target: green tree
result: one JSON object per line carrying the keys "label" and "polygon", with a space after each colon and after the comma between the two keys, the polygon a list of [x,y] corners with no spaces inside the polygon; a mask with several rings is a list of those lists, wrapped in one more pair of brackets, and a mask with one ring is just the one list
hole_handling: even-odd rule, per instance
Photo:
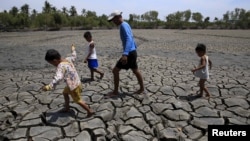
{"label": "green tree", "polygon": [[129,14],[129,20],[128,21],[130,25],[134,28],[139,28],[139,22],[141,21],[141,17],[145,16],[144,15],[140,15],[142,16],[135,14]]}
{"label": "green tree", "polygon": [[63,7],[62,9],[62,13],[67,16],[68,16],[68,11],[66,7]]}
{"label": "green tree", "polygon": [[15,17],[15,15],[16,17],[19,11],[17,7],[13,6],[9,12],[11,15]]}
{"label": "green tree", "polygon": [[200,23],[202,22],[203,17],[201,13],[197,12],[192,14],[192,18],[195,22]]}
{"label": "green tree", "polygon": [[77,16],[77,12],[75,6],[71,6],[70,11],[69,9],[70,16],[75,17],[73,16]]}
{"label": "green tree", "polygon": [[111,28],[112,26],[111,25],[107,20],[108,16],[104,14],[100,16],[99,19],[99,27],[100,27],[103,28],[101,27],[106,28]]}
{"label": "green tree", "polygon": [[204,20],[203,28],[207,28],[210,22],[209,23],[210,17],[206,17]]}
{"label": "green tree", "polygon": [[28,4],[24,4],[21,8],[21,13],[25,14],[25,15],[29,16],[29,5]]}
{"label": "green tree", "polygon": [[172,28],[183,28],[183,26],[186,20],[188,20],[188,15],[184,15],[186,14],[184,10],[184,12],[177,11],[177,12],[170,14],[166,17],[167,23],[167,27]]}
{"label": "green tree", "polygon": [[1,12],[0,15],[0,25],[4,27],[4,30],[8,30],[6,29],[11,26],[12,19],[12,15],[8,13],[7,12],[6,10],[5,12]]}
{"label": "green tree", "polygon": [[23,4],[25,5],[21,6],[21,12],[19,17],[20,19],[19,18],[21,26],[28,27],[30,26],[29,9],[29,5],[27,4]]}
{"label": "green tree", "polygon": [[144,24],[147,24],[147,28],[156,28],[158,25],[158,12],[153,10],[151,11],[149,11],[143,14],[143,18],[148,22],[146,23]]}
{"label": "green tree", "polygon": [[43,13],[48,13],[46,14],[51,13],[51,9],[52,7],[50,3],[46,1],[45,1],[43,9]]}
{"label": "green tree", "polygon": [[98,18],[95,11],[87,11],[86,14],[85,18],[86,18],[85,22],[86,20],[84,27],[90,29],[94,27],[97,27],[99,24]]}
{"label": "green tree", "polygon": [[185,23],[189,22],[189,21],[191,17],[191,13],[192,15],[191,10],[188,10],[184,11],[185,22],[187,22]]}
{"label": "green tree", "polygon": [[81,12],[84,17],[86,13],[86,9],[83,8]]}
{"label": "green tree", "polygon": [[203,17],[201,13],[197,12],[193,13],[192,14],[192,18],[196,23],[196,25],[197,27],[202,26],[202,21]]}

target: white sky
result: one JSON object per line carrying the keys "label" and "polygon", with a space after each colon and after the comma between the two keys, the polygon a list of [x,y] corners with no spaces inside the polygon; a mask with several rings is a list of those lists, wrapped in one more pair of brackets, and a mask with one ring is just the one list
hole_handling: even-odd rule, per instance
{"label": "white sky", "polygon": [[[119,10],[123,12],[123,17],[128,20],[129,14],[136,14],[140,15],[148,11],[152,10],[156,10],[159,14],[158,18],[165,21],[165,17],[169,14],[179,11],[191,10],[191,12],[199,12],[205,17],[210,17],[210,21],[214,19],[214,17],[222,18],[224,14],[228,11],[232,11],[236,8],[242,8],[246,10],[250,10],[250,0],[47,0],[50,4],[58,9],[62,9],[62,7],[70,8],[71,6],[75,6],[77,10],[78,14],[81,14],[82,9],[90,10],[96,12],[98,16],[104,14],[108,15],[115,10]],[[31,9],[30,11],[35,9],[39,12],[41,12],[44,5],[45,0],[0,0],[0,13],[4,10],[10,10],[14,5],[18,8],[27,3]]]}

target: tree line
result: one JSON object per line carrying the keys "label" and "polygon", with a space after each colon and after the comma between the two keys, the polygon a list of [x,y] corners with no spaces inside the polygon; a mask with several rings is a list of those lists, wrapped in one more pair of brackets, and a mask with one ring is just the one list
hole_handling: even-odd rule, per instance
{"label": "tree line", "polygon": [[[81,13],[77,13],[75,6],[71,6],[69,10],[65,7],[58,9],[50,4],[49,2],[45,1],[40,14],[34,8],[31,12],[29,5],[25,4],[19,8],[13,6],[9,11],[3,10],[5,11],[0,12],[0,30],[3,31],[33,30],[59,30],[64,28],[69,29],[108,29],[115,27],[115,25],[107,21],[108,16],[104,14],[98,17],[95,11],[91,11],[84,9],[81,10]],[[250,29],[250,11],[240,8],[236,8],[232,11],[228,11],[224,14],[222,19],[218,19],[216,16],[212,21],[209,17],[205,17],[199,12],[193,12],[190,10],[182,11],[178,11],[174,13],[167,15],[164,22],[158,18],[159,12],[154,10],[146,12],[142,15],[134,14],[129,14],[129,19],[125,20],[134,28],[143,29],[163,28],[170,29]]]}

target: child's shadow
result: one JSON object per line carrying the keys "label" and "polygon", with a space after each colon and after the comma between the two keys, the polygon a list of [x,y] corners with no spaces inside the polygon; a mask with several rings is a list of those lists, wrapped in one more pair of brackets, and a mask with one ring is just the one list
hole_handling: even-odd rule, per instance
{"label": "child's shadow", "polygon": [[88,83],[93,81],[95,81],[90,78],[81,78],[81,82],[84,83]]}
{"label": "child's shadow", "polygon": [[201,98],[201,96],[197,95],[190,95],[186,96],[179,96],[180,101],[181,100],[188,101],[192,101],[196,99]]}
{"label": "child's shadow", "polygon": [[70,110],[69,112],[61,112],[59,109],[58,111],[52,112],[43,113],[41,116],[42,120],[45,124],[53,124],[57,122],[59,118],[60,119],[63,119],[69,117],[75,118],[76,113],[75,112],[74,110]]}
{"label": "child's shadow", "polygon": [[110,96],[107,94],[105,94],[103,98],[105,99],[109,99],[116,100],[120,98],[124,98],[129,94],[125,93],[118,93],[118,95]]}

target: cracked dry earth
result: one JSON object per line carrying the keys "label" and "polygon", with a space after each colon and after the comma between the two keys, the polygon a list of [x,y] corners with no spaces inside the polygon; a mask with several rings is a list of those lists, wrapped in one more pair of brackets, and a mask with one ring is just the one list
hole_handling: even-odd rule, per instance
{"label": "cracked dry earth", "polygon": [[[88,81],[90,73],[83,61],[86,43],[82,38],[83,31],[38,32],[26,33],[1,33],[1,54],[0,87],[0,140],[25,141],[100,141],[206,141],[208,125],[250,125],[250,81],[250,61],[250,42],[249,31],[214,31],[207,30],[203,31],[195,30],[134,30],[135,35],[138,46],[138,64],[143,76],[146,90],[145,94],[137,95],[133,94],[139,87],[136,79],[132,72],[122,70],[120,74],[120,94],[116,97],[107,99],[103,96],[113,89],[113,79],[111,70],[121,53],[121,44],[118,30],[93,30],[92,33],[98,47],[97,51],[101,70],[106,71],[103,80]],[[78,56],[76,67],[82,79],[83,87],[82,98],[97,113],[93,116],[86,119],[86,112],[71,100],[70,105],[72,110],[68,113],[59,113],[58,111],[63,108],[64,102],[62,91],[64,87],[64,83],[59,84],[53,92],[40,92],[39,88],[45,84],[50,83],[56,69],[44,62],[44,55],[47,49],[52,48],[58,49],[65,57],[70,51],[71,42],[75,43]],[[208,48],[208,54],[214,65],[211,71],[211,79],[206,83],[212,95],[210,99],[196,97],[198,78],[194,77],[190,70],[198,61],[194,49],[198,41],[206,44]]]}

